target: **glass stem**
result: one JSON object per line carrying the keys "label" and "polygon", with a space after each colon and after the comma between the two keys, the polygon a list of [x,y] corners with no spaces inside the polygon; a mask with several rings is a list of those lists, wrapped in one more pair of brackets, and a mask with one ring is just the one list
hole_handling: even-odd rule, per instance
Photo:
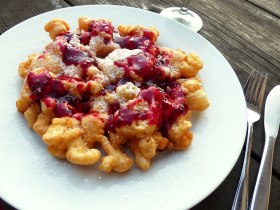
{"label": "glass stem", "polygon": [[188,6],[190,2],[190,0],[184,0],[183,3],[183,4],[180,10],[179,9],[180,14],[186,15],[188,12]]}

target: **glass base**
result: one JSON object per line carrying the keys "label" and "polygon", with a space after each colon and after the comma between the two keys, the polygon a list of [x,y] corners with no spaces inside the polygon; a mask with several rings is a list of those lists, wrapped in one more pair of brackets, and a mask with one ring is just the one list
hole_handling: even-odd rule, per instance
{"label": "glass base", "polygon": [[170,7],[172,8],[168,8],[161,11],[160,15],[164,16],[177,21],[183,24],[193,31],[197,32],[202,28],[203,24],[202,20],[195,12],[188,10],[187,13],[184,14],[180,13],[180,9],[182,8],[176,7]]}

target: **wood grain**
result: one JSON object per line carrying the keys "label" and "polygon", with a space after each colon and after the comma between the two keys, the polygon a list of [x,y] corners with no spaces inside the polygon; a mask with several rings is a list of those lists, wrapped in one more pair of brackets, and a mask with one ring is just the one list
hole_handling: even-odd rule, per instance
{"label": "wood grain", "polygon": [[[254,6],[247,2],[237,0],[228,2],[229,1],[218,0],[214,1],[198,0],[191,3],[190,8],[197,12],[202,17],[204,24],[202,29],[199,33],[214,45],[226,58],[233,68],[239,79],[242,86],[244,85],[250,72],[254,69],[268,73],[268,83],[265,98],[271,89],[278,84],[280,84],[280,45],[275,43],[278,42],[270,38],[274,36],[280,41],[280,21],[272,15]],[[255,124],[254,131],[253,152],[259,160],[261,158],[264,142],[263,114],[261,120]],[[272,27],[267,28],[267,33],[254,37],[249,36],[253,30],[252,25],[260,19],[254,14],[261,14],[260,26],[263,22],[268,25],[270,19],[273,19]],[[280,174],[280,155],[275,155],[273,166],[275,174]],[[274,154],[280,154],[280,147],[276,145]],[[267,46],[274,42],[274,50]],[[256,17],[256,19],[252,18],[246,19],[246,17]],[[254,30],[259,31],[259,27]],[[239,7],[241,3],[243,7]]]}
{"label": "wood grain", "polygon": [[[243,40],[234,39],[230,37],[225,35],[224,31],[217,30],[215,23],[209,24],[212,20],[208,20],[208,22],[204,24],[204,29],[200,33],[206,38],[224,55],[231,65],[235,71],[239,79],[242,86],[244,85],[250,72],[254,69],[268,73],[268,82],[266,92],[266,96],[271,89],[278,84],[280,84],[280,80],[277,73],[280,73],[280,69],[275,66],[271,64],[262,57],[256,53],[250,50],[246,49],[246,45],[242,45]],[[261,157],[264,143],[264,137],[263,114],[261,118],[255,125],[254,128],[253,151],[259,158]],[[273,166],[275,171],[280,172],[280,156],[275,155],[274,160]],[[280,147],[276,145],[275,150],[275,154],[279,154],[280,154]],[[267,70],[271,70],[277,74],[275,75]],[[278,136],[278,141],[280,138]]]}
{"label": "wood grain", "polygon": [[141,7],[141,1],[131,0],[114,0],[116,1],[108,0],[68,0],[69,3],[74,6],[79,5],[87,5],[100,4],[107,5],[105,4],[112,5],[123,5],[135,7]]}
{"label": "wood grain", "polygon": [[52,10],[68,6],[68,4],[61,0],[43,0],[45,1],[37,0],[0,0],[0,32],[3,33],[4,31],[25,20],[36,15]]}
{"label": "wood grain", "polygon": [[[225,1],[221,0],[210,1],[206,0],[197,0],[192,2],[190,6],[201,15],[210,19],[216,22],[217,30],[221,31],[229,38],[238,40],[245,47],[248,52],[251,51],[259,55],[279,69],[280,67],[279,57],[280,49],[280,44],[278,40],[280,40],[280,23],[279,19],[259,8],[255,7],[250,3],[242,0]],[[271,71],[279,76],[279,71],[275,71],[268,69],[268,71]],[[237,54],[233,52],[233,57]],[[173,0],[177,2],[181,0]],[[240,46],[236,46],[237,49]]]}
{"label": "wood grain", "polygon": [[268,0],[270,1],[266,0],[246,0],[257,6],[263,9],[269,13],[273,14],[278,17],[280,18],[280,1],[278,0]]}
{"label": "wood grain", "polygon": [[165,1],[159,0],[138,0],[140,1],[134,0],[67,0],[67,1],[69,4],[74,6],[79,5],[98,4],[120,5],[130,6],[140,8],[144,8],[158,13],[163,9],[167,7],[168,7],[168,5]]}
{"label": "wood grain", "polygon": [[2,19],[0,16],[0,35],[5,32],[5,31],[9,29],[8,27]]}

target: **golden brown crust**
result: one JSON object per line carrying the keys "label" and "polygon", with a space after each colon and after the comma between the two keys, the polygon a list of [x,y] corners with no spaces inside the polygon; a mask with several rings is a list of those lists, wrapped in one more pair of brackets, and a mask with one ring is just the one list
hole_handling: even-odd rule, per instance
{"label": "golden brown crust", "polygon": [[[149,169],[153,159],[159,150],[184,150],[189,147],[193,139],[191,117],[192,111],[204,111],[209,105],[208,99],[197,76],[198,72],[202,69],[203,63],[199,57],[193,53],[186,54],[183,50],[174,50],[167,48],[157,48],[147,53],[158,53],[153,61],[153,72],[162,63],[161,70],[165,77],[174,81],[180,88],[174,90],[183,92],[175,100],[171,93],[163,88],[173,88],[171,83],[169,87],[156,87],[157,83],[150,85],[140,73],[115,64],[139,54],[146,56],[142,48],[128,49],[120,49],[120,45],[115,42],[112,34],[102,30],[90,37],[87,43],[83,43],[78,37],[90,34],[89,29],[93,23],[110,24],[110,20],[98,19],[93,19],[83,16],[78,19],[78,35],[62,35],[70,30],[68,23],[61,19],[53,19],[45,25],[45,29],[54,41],[46,46],[45,51],[41,54],[32,54],[19,65],[18,73],[24,80],[21,92],[16,104],[18,111],[23,113],[29,127],[37,133],[48,147],[49,153],[58,158],[66,159],[73,164],[84,165],[91,165],[99,163],[98,169],[105,172],[125,172],[133,166],[133,160],[126,153],[127,146],[135,158],[136,165],[143,170]],[[148,33],[151,39],[149,43],[155,42],[160,34],[156,28],[143,26],[119,25],[118,30],[120,36],[136,36],[136,40]],[[174,107],[182,105],[184,109],[170,125],[170,128],[162,123],[164,117],[163,106],[165,99]],[[108,128],[111,120],[122,120],[120,113],[122,108],[126,108],[129,114],[133,115],[141,113],[152,118],[138,118],[127,123],[116,126],[112,123],[113,128]],[[36,88],[37,83],[41,83],[40,78],[35,85],[35,92],[47,91],[43,97],[34,94],[34,87],[27,82],[31,75],[39,76],[43,74],[49,79],[46,87]],[[145,99],[140,97],[142,91],[151,87],[153,91],[148,94],[148,98],[158,92],[160,99]],[[72,115],[58,115],[56,108],[59,104],[71,110]],[[66,63],[63,50],[72,50],[72,62]],[[74,63],[81,58],[77,54],[87,58],[78,64]],[[155,108],[161,110],[159,115],[153,116]],[[156,60],[157,56],[163,56],[163,60]],[[81,109],[87,109],[87,111],[79,113]],[[140,68],[143,63],[140,56]],[[51,102],[47,100],[55,95]],[[75,103],[80,104],[74,108]],[[52,88],[58,92],[53,92]]]}
{"label": "golden brown crust", "polygon": [[191,109],[195,111],[202,111],[208,108],[209,106],[209,102],[207,96],[202,87],[201,81],[196,77],[195,77],[188,79],[184,79],[180,80],[181,84],[184,89],[186,93],[186,96],[187,102]]}
{"label": "golden brown crust", "polygon": [[170,69],[172,69],[171,73],[171,77],[175,78],[179,78],[183,77],[184,78],[188,78],[195,77],[198,73],[203,67],[203,63],[199,56],[194,53],[191,53],[187,54],[183,51],[179,49],[174,50],[169,48],[163,47],[161,47],[160,50],[163,54],[163,52],[167,52],[170,56]]}
{"label": "golden brown crust", "polygon": [[89,28],[89,27],[93,20],[88,17],[84,16],[82,16],[78,18],[78,23],[79,29],[84,31],[87,32]]}
{"label": "golden brown crust", "polygon": [[58,35],[66,32],[70,30],[70,27],[67,22],[62,19],[58,18],[54,18],[46,24],[44,28],[46,32],[50,32],[49,33],[50,38],[54,40]]}
{"label": "golden brown crust", "polygon": [[118,28],[118,30],[121,36],[139,36],[143,35],[143,31],[146,30],[148,30],[152,32],[153,34],[152,40],[155,42],[156,42],[159,35],[159,31],[154,27],[144,27],[141,25],[131,26],[133,25],[119,25]]}
{"label": "golden brown crust", "polygon": [[170,147],[173,149],[178,150],[184,150],[188,148],[192,142],[193,136],[192,132],[190,130],[192,126],[191,122],[190,121],[191,115],[191,111],[188,111],[186,115],[183,115],[179,117],[168,132],[168,138],[170,139],[171,143],[169,146]]}

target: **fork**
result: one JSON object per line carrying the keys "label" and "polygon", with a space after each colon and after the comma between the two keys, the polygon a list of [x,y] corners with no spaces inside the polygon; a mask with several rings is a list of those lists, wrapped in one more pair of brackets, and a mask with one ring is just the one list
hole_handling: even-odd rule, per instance
{"label": "fork", "polygon": [[263,101],[267,80],[267,74],[260,73],[257,71],[253,70],[250,75],[244,87],[243,86],[243,91],[245,96],[247,108],[247,133],[245,153],[243,165],[241,174],[239,182],[233,203],[232,210],[246,210],[248,207],[249,173],[250,160],[252,144],[253,135],[253,124],[260,119]]}

